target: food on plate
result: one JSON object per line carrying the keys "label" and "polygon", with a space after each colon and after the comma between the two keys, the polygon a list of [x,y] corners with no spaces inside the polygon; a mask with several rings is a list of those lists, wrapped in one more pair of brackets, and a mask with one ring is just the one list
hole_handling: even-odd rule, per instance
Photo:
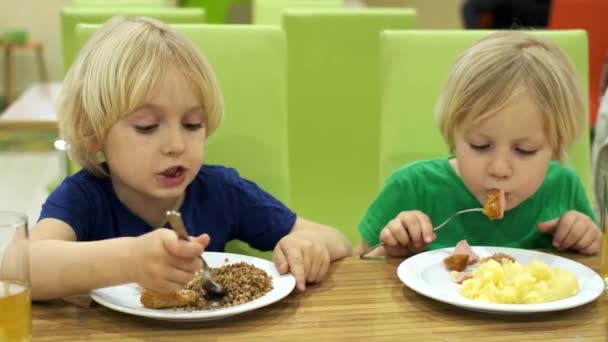
{"label": "food on plate", "polygon": [[[516,261],[514,257],[504,253],[494,253],[492,256],[483,258],[480,261],[480,265],[490,260],[493,260],[499,263],[514,262]],[[473,277],[473,272],[466,272],[455,270],[451,271],[451,281],[459,284]]]}
{"label": "food on plate", "polygon": [[502,219],[504,216],[504,212],[506,204],[504,190],[500,189],[493,189],[488,191],[486,204],[484,206],[483,211],[485,215],[492,220],[498,219]]}
{"label": "food on plate", "polygon": [[451,272],[451,274],[450,278],[452,282],[460,284],[461,283],[468,279],[471,279],[473,276],[472,272],[456,271],[455,270]]}
{"label": "food on plate", "polygon": [[468,257],[468,264],[470,265],[476,263],[479,259],[479,258],[474,252],[471,247],[466,240],[462,240],[457,243],[457,244],[454,249],[453,255],[454,254],[466,254]]}
{"label": "food on plate", "polygon": [[500,263],[493,259],[489,259],[474,270],[472,278],[464,281],[460,289],[460,294],[467,298],[477,301],[507,304],[530,304],[548,302],[570,297],[576,295],[579,291],[579,285],[575,274],[562,268],[552,268],[542,261],[534,261],[528,265],[502,258]]}
{"label": "food on plate", "polygon": [[516,262],[515,258],[507,254],[503,253],[494,253],[492,256],[483,258],[480,261],[480,263],[484,263],[490,260],[493,260],[502,264],[503,263],[510,261],[511,262]]}
{"label": "food on plate", "polygon": [[167,293],[162,293],[150,290],[142,287],[140,290],[140,302],[147,308],[159,309],[164,308],[183,307],[192,304],[196,301],[198,295],[195,291],[182,289]]}
{"label": "food on plate", "polygon": [[459,272],[464,270],[468,265],[468,260],[469,256],[465,254],[452,254],[444,259],[443,261],[446,266],[448,270],[455,271]]}
{"label": "food on plate", "polygon": [[188,310],[197,310],[214,309],[233,306],[246,303],[261,297],[273,289],[272,281],[272,277],[263,270],[245,262],[240,262],[216,267],[211,267],[210,271],[215,281],[227,289],[228,294],[220,299],[218,298],[209,298],[205,290],[202,285],[203,281],[202,272],[197,272],[192,282],[183,289],[168,294],[160,293],[146,289],[141,290],[140,300],[144,307],[153,308],[171,308],[182,307]]}
{"label": "food on plate", "polygon": [[459,272],[465,269],[468,265],[473,264],[477,262],[479,258],[472,250],[466,240],[462,240],[457,243],[452,254],[444,259],[443,261],[447,268],[452,271],[457,271]]}

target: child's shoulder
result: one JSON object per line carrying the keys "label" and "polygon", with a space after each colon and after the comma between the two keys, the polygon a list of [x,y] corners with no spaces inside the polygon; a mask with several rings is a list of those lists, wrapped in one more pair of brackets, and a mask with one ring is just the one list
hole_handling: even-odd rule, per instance
{"label": "child's shoulder", "polygon": [[551,161],[549,165],[545,179],[545,183],[549,185],[553,185],[557,183],[567,183],[578,180],[578,175],[575,169],[571,166],[565,165],[557,161]]}
{"label": "child's shoulder", "polygon": [[97,176],[88,170],[84,168],[69,176],[64,179],[61,185],[66,186],[75,187],[73,186],[82,187],[89,189],[96,186],[102,186],[107,183],[111,183],[109,177],[101,177]]}
{"label": "child's shoulder", "polygon": [[240,183],[242,179],[240,175],[236,169],[230,167],[219,165],[203,165],[199,170],[197,177],[198,180],[203,182],[207,184],[212,183],[217,183],[223,185],[236,185]]}
{"label": "child's shoulder", "polygon": [[87,202],[94,202],[98,199],[107,198],[107,194],[114,191],[109,177],[99,177],[84,168],[74,174],[64,178],[61,182],[49,195],[47,201],[62,203],[70,202],[79,203],[83,200]]}
{"label": "child's shoulder", "polygon": [[210,165],[204,164],[206,165],[202,165],[199,171],[199,175],[203,175],[207,177],[226,177],[230,178],[239,177],[238,171],[234,168],[221,165],[215,165],[217,164]]}

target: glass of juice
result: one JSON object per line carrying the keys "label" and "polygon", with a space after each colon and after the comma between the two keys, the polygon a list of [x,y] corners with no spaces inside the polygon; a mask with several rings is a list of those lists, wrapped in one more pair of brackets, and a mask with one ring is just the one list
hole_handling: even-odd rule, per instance
{"label": "glass of juice", "polygon": [[29,236],[27,218],[23,213],[7,211],[0,211],[0,341],[13,342],[31,341],[31,324],[32,320],[31,313],[30,280],[29,245]]}
{"label": "glass of juice", "polygon": [[603,280],[608,290],[608,223],[607,219],[608,209],[608,176],[601,177],[602,185],[602,196],[600,212],[600,228],[602,232],[602,236],[600,265],[600,275]]}

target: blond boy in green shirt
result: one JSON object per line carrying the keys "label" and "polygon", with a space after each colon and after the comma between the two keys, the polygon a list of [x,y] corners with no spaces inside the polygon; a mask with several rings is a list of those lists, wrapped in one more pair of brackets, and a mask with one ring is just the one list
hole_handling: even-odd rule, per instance
{"label": "blond boy in green shirt", "polygon": [[[566,153],[580,135],[586,117],[581,88],[573,67],[563,52],[553,43],[516,31],[494,33],[463,51],[453,66],[436,109],[439,128],[455,157],[414,163],[399,169],[392,174],[384,188],[368,209],[359,226],[362,238],[359,253],[380,241],[384,244],[373,252],[380,255],[407,256],[429,249],[451,246],[465,238],[473,245],[509,246],[523,248],[542,248],[573,249],[586,254],[596,254],[600,247],[600,234],[580,181],[574,172],[555,162],[564,160]],[[490,221],[481,212],[461,215],[436,233],[432,228],[458,210],[484,206],[488,190],[504,189],[506,201],[505,214],[502,220]]]}

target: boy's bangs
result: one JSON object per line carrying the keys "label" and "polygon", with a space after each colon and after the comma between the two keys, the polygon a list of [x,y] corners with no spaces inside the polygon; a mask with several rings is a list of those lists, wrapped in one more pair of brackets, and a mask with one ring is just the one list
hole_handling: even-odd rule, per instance
{"label": "boy's bangs", "polygon": [[[119,68],[118,73],[122,77],[118,77],[118,86],[123,90],[118,93],[123,94],[122,100],[117,111],[118,116],[117,120],[131,113],[146,103],[150,101],[156,89],[162,81],[165,75],[171,60],[171,52],[167,45],[157,42],[150,42],[144,41],[138,50],[138,55],[127,59],[127,63]],[[150,49],[152,45],[156,49]]]}
{"label": "boy's bangs", "polygon": [[503,77],[498,81],[488,78],[484,84],[480,84],[476,89],[472,90],[473,96],[468,96],[469,103],[465,103],[460,114],[455,126],[461,125],[461,128],[467,130],[480,124],[484,121],[501,111],[517,97],[525,91],[525,86],[520,74],[513,77]]}

